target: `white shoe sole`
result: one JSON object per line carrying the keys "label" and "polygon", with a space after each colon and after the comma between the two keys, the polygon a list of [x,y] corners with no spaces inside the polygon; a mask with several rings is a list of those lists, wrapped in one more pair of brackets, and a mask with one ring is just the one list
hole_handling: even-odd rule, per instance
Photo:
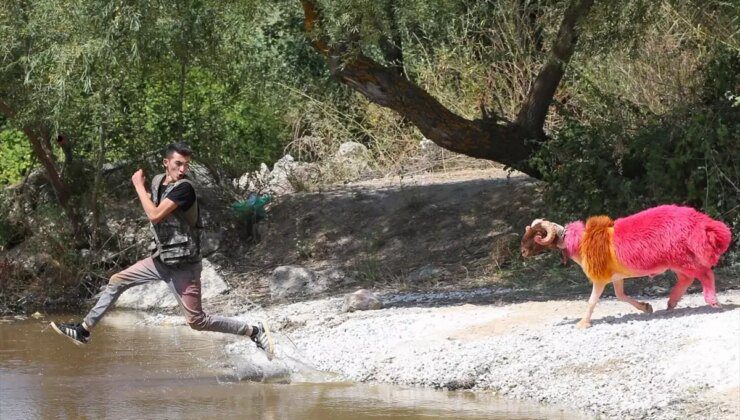
{"label": "white shoe sole", "polygon": [[53,329],[55,332],[71,341],[76,345],[81,346],[85,346],[86,344],[69,336],[60,330],[60,328],[54,323],[56,322],[51,322],[50,325]]}
{"label": "white shoe sole", "polygon": [[264,350],[267,357],[270,362],[274,357],[274,343],[270,329],[266,322],[262,322],[262,326],[264,329],[264,333],[267,338],[268,347],[269,348]]}

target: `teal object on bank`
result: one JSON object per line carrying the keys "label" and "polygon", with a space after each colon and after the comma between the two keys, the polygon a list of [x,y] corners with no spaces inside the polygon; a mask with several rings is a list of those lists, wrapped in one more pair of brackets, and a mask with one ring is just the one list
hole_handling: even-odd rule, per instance
{"label": "teal object on bank", "polygon": [[236,202],[232,205],[232,209],[236,214],[238,216],[247,218],[254,217],[258,220],[265,219],[267,216],[265,207],[273,198],[268,194],[259,195],[261,194],[250,193],[246,200]]}

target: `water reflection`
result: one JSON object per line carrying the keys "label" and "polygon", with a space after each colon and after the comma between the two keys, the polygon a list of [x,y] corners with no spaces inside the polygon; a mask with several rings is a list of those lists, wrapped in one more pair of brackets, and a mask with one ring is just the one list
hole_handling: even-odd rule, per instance
{"label": "water reflection", "polygon": [[161,327],[137,326],[135,315],[114,313],[107,317],[86,348],[77,347],[46,329],[49,319],[0,322],[0,419],[51,418],[230,418],[271,419],[376,419],[381,418],[404,419],[436,418],[491,419],[575,418],[572,414],[549,408],[497,399],[485,393],[449,392],[392,386],[339,383],[293,383],[288,385],[239,382],[227,374],[235,358],[224,353],[224,345],[233,338],[213,333],[196,333],[185,327]]}

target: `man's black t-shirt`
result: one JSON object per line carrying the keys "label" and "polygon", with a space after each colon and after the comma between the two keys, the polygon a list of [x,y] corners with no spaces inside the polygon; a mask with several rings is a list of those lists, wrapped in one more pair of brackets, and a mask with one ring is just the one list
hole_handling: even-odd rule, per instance
{"label": "man's black t-shirt", "polygon": [[[187,182],[183,182],[177,186],[165,197],[168,198],[177,204],[178,208],[186,212],[193,204],[196,198],[195,190],[191,184]],[[163,185],[159,189],[159,195],[160,193],[159,201],[161,204],[161,197],[167,187]]]}

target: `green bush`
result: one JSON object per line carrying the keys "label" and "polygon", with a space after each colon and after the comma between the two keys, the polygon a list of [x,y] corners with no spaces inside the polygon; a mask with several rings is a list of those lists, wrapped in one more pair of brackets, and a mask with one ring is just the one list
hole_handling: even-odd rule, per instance
{"label": "green bush", "polygon": [[17,130],[9,129],[0,130],[0,156],[3,156],[0,160],[0,186],[5,186],[19,181],[22,177],[31,167],[31,149],[28,140],[23,133]]}
{"label": "green bush", "polygon": [[[664,115],[641,115],[638,110],[621,109],[615,112],[631,114],[626,118],[622,116],[605,123],[589,125],[573,118],[566,118],[563,127],[531,160],[544,175],[546,201],[552,204],[553,218],[581,218],[595,214],[625,215],[657,204],[672,203],[690,205],[726,222],[734,231],[735,245],[740,231],[740,163],[737,158],[740,151],[740,107],[733,89],[739,72],[736,53],[720,50],[708,64],[707,77],[701,100]],[[619,108],[619,102],[615,99],[612,105]],[[635,124],[623,124],[632,120]]]}

